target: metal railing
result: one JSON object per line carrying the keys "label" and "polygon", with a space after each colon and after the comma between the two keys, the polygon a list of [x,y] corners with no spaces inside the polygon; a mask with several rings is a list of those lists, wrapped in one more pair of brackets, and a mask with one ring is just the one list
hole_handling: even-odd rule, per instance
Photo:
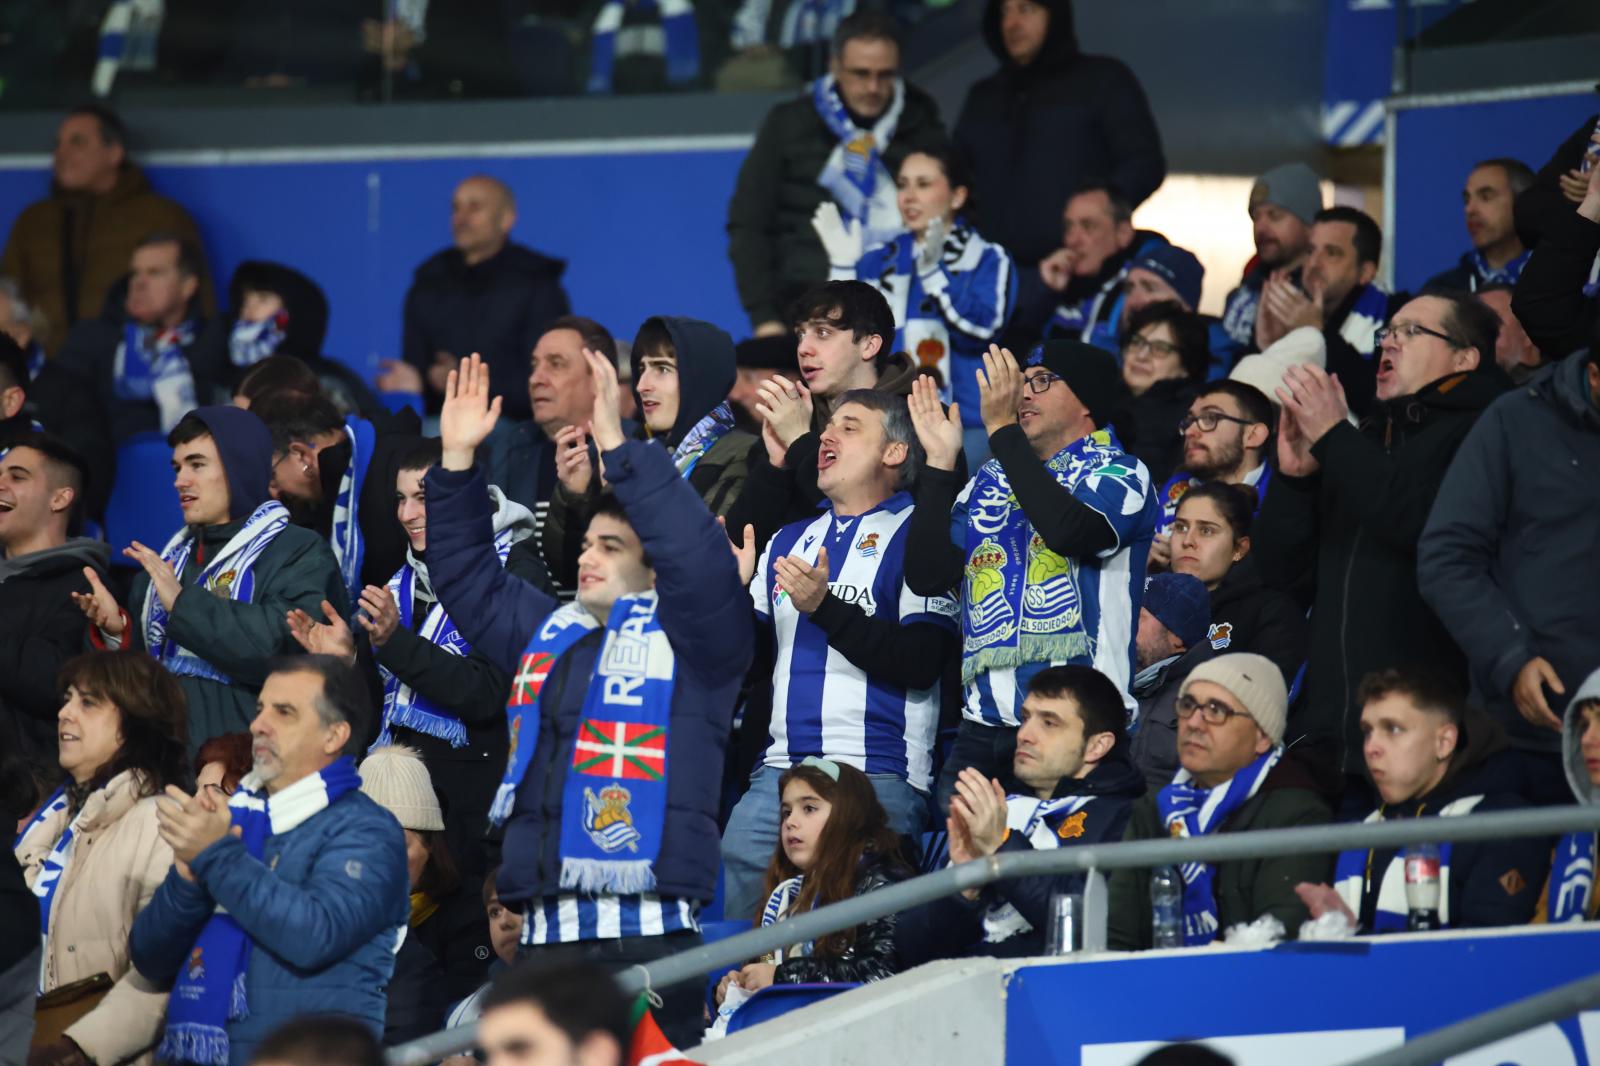
{"label": "metal railing", "polygon": [[[1191,838],[1166,838],[1097,845],[1079,845],[1044,851],[1008,852],[946,868],[803,914],[639,966],[618,976],[627,994],[676,985],[800,942],[808,941],[967,890],[1012,878],[1100,872],[1197,862],[1214,863],[1236,860],[1407,846],[1411,844],[1492,840],[1600,830],[1600,805],[1539,808],[1452,817],[1250,831]],[[476,1026],[469,1025],[445,1030],[389,1050],[388,1066],[424,1066],[472,1047]]]}

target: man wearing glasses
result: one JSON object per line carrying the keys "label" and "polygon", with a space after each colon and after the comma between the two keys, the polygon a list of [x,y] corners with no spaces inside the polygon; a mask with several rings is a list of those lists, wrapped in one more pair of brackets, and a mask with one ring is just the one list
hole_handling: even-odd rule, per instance
{"label": "man wearing glasses", "polygon": [[1499,323],[1493,312],[1468,294],[1449,290],[1427,290],[1401,307],[1386,328],[1377,331],[1376,410],[1358,427],[1348,422],[1344,388],[1338,376],[1306,364],[1288,370],[1276,395],[1282,405],[1273,489],[1262,507],[1253,540],[1262,579],[1313,606],[1311,651],[1293,732],[1306,735],[1305,758],[1345,776],[1345,787],[1357,789],[1352,810],[1374,806],[1364,774],[1356,692],[1364,675],[1392,667],[1428,667],[1465,681],[1463,657],[1418,589],[1418,543],[1445,471],[1478,416],[1500,392],[1503,379],[1492,360]]}
{"label": "man wearing glasses", "polygon": [[[1125,840],[1133,841],[1328,824],[1333,815],[1304,768],[1284,751],[1287,693],[1280,669],[1268,659],[1248,652],[1218,656],[1195,667],[1184,682],[1176,704],[1180,769],[1170,785],[1135,802]],[[1293,939],[1309,913],[1294,888],[1303,881],[1321,882],[1331,872],[1331,855],[1300,855],[1214,864],[1189,862],[1178,869],[1183,884],[1181,945],[1198,946],[1218,940],[1229,927],[1272,915]],[[1156,946],[1148,868],[1114,871],[1109,884],[1108,946],[1115,950],[1142,950]]]}
{"label": "man wearing glasses", "polygon": [[1113,356],[1080,340],[1046,341],[1020,368],[1010,351],[991,345],[979,383],[982,415],[993,456],[957,494],[962,423],[956,406],[943,412],[933,391],[919,388],[910,399],[913,423],[927,454],[927,467],[918,485],[906,560],[905,582],[918,595],[933,596],[956,585],[961,589],[963,722],[937,787],[942,808],[961,769],[972,765],[988,777],[999,777],[1012,763],[1021,706],[1033,676],[1050,665],[1089,664],[1112,680],[1130,711],[1137,622],[1157,508],[1145,465],[1124,451],[1108,419],[1125,394]]}
{"label": "man wearing glasses", "polygon": [[1263,499],[1271,477],[1266,454],[1275,417],[1272,401],[1254,386],[1230,378],[1208,383],[1191,404],[1186,416],[1177,423],[1183,442],[1183,463],[1157,494],[1161,509],[1151,553],[1151,568],[1164,568],[1170,565],[1169,528],[1186,491],[1208,481],[1220,480],[1229,484],[1249,485]]}

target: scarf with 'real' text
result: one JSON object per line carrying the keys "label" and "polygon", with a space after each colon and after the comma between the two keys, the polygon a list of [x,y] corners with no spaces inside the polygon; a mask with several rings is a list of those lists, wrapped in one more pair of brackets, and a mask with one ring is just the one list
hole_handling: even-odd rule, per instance
{"label": "scarf with 'real' text", "polygon": [[[1208,790],[1196,786],[1187,770],[1180,767],[1173,781],[1157,794],[1157,806],[1165,826],[1174,837],[1197,837],[1214,833],[1241,807],[1256,794],[1283,754],[1284,748],[1279,744],[1258,757],[1226,782]],[[1221,928],[1213,887],[1214,865],[1207,863],[1185,863],[1179,869],[1185,885],[1183,902],[1184,946],[1204,945],[1215,940]]]}
{"label": "scarf with 'real' text", "polygon": [[[223,1066],[229,1062],[228,1023],[249,1017],[244,981],[254,943],[238,922],[219,907],[202,929],[169,996],[165,1034],[156,1057],[164,1061]],[[260,779],[248,774],[229,802],[233,825],[241,830],[240,838],[251,859],[261,861],[268,837],[283,836],[333,804],[346,793],[360,788],[361,780],[352,758],[343,756],[316,774],[307,776],[272,795],[262,792]]]}
{"label": "scarf with 'real' text", "polygon": [[[596,894],[635,895],[655,890],[654,860],[659,854],[667,811],[668,735],[676,662],[671,645],[656,616],[656,592],[619,597],[609,613],[605,636],[580,710],[573,754],[564,779],[560,836],[560,888]],[[582,605],[575,603],[557,609],[536,629],[522,657],[507,707],[510,757],[490,811],[491,823],[502,825],[509,816],[540,737],[540,717],[559,710],[541,706],[542,688],[561,657],[599,625]]]}

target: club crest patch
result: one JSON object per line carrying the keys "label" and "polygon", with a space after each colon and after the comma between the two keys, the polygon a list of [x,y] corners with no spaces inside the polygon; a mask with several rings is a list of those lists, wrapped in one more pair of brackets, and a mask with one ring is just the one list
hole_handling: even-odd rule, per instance
{"label": "club crest patch", "polygon": [[874,557],[878,552],[878,544],[879,534],[875,532],[865,534],[857,543],[856,548],[863,557]]}
{"label": "club crest patch", "polygon": [[1085,825],[1088,811],[1084,810],[1076,813],[1064,819],[1056,831],[1057,836],[1064,840],[1076,839],[1082,837],[1085,832]]}
{"label": "club crest patch", "polygon": [[1212,648],[1219,651],[1224,650],[1231,645],[1232,624],[1224,622],[1214,624],[1209,628],[1208,639]]}
{"label": "club crest patch", "polygon": [[608,853],[626,849],[637,852],[637,844],[642,835],[634,828],[632,815],[629,808],[632,797],[630,790],[615,782],[599,791],[598,796],[592,789],[584,788],[584,828],[597,846]]}
{"label": "club crest patch", "polygon": [[197,981],[203,979],[205,974],[202,948],[197,946],[192,951],[189,957],[186,968],[188,979],[192,981]]}

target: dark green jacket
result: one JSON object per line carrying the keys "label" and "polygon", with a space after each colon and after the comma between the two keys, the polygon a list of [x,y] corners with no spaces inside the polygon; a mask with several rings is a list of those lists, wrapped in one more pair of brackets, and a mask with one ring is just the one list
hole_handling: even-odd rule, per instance
{"label": "dark green jacket", "polygon": [[[811,225],[812,215],[829,195],[816,181],[838,141],[818,115],[808,94],[776,106],[767,116],[740,170],[728,214],[729,251],[742,304],[753,324],[784,319],[789,304],[808,289],[829,280],[829,259]],[[908,83],[905,88],[905,103],[894,135],[882,157],[891,177],[903,159],[916,148],[945,136],[934,99]]]}
{"label": "dark green jacket", "polygon": [[[1270,859],[1244,859],[1217,865],[1213,882],[1221,931],[1270,913],[1282,922],[1291,940],[1310,915],[1294,891],[1300,882],[1325,883],[1331,879],[1335,856],[1314,854]],[[1288,757],[1280,761],[1255,795],[1220,828],[1225,833],[1329,824],[1334,818],[1326,801],[1314,790],[1309,774],[1296,762]],[[1149,869],[1129,869],[1113,872],[1109,881],[1108,947],[1114,950],[1145,950],[1153,946]],[[1169,834],[1159,814],[1154,791],[1135,801],[1125,840],[1167,839]]]}
{"label": "dark green jacket", "polygon": [[[242,527],[242,521],[204,529],[201,536],[204,553],[193,551],[180,577],[184,587],[172,606],[168,636],[234,680],[233,686],[198,677],[178,677],[188,702],[189,744],[191,757],[208,738],[227,733],[247,731],[256,714],[256,698],[273,658],[303,652],[287,627],[286,614],[296,607],[321,620],[321,601],[327,599],[341,615],[348,615],[347,598],[339,570],[327,541],[310,530],[288,525],[263,549],[254,566],[255,588],[251,603],[235,602],[194,587],[205,564]],[[130,594],[128,608],[135,647],[143,648],[144,636],[140,621],[150,581],[143,571],[136,576]]]}

